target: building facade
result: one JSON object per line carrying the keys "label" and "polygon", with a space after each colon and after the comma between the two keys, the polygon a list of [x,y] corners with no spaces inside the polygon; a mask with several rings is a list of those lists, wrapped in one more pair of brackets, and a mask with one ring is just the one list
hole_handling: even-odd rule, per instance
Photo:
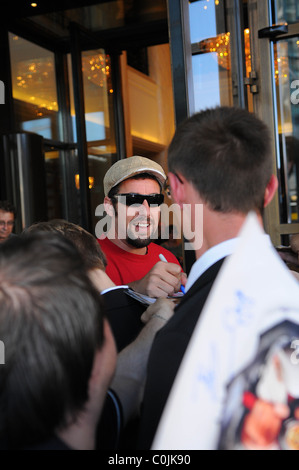
{"label": "building facade", "polygon": [[18,208],[17,232],[37,220],[63,218],[83,226],[93,233],[97,221],[96,208],[103,200],[102,178],[109,166],[118,159],[140,154],[159,161],[167,172],[166,150],[177,124],[194,112],[216,105],[239,106],[256,113],[269,126],[272,138],[273,166],[279,180],[279,192],[265,214],[265,227],[275,245],[288,244],[288,235],[299,232],[298,186],[299,182],[299,43],[299,4],[294,0],[170,0],[43,1],[39,3],[12,0],[7,2],[1,19],[0,64],[0,199],[10,199]]}

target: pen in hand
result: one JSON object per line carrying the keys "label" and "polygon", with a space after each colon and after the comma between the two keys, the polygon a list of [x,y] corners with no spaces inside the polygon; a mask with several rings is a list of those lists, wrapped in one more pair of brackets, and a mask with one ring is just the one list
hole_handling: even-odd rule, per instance
{"label": "pen in hand", "polygon": [[[163,254],[159,254],[159,259],[162,261],[167,263],[167,261],[164,255]],[[183,293],[184,295],[185,293],[185,288],[182,284],[180,288],[180,289]]]}

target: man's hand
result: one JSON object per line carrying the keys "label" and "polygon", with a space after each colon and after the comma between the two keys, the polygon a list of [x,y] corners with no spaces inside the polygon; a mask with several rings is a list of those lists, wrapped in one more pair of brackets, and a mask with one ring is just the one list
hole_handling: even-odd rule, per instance
{"label": "man's hand", "polygon": [[181,267],[174,263],[166,263],[162,261],[158,261],[154,266],[148,273],[148,274],[141,279],[133,282],[128,285],[137,292],[148,295],[148,296],[158,298],[165,298],[170,295],[172,295],[180,290],[181,284],[185,285],[187,280],[186,274],[181,272]]}

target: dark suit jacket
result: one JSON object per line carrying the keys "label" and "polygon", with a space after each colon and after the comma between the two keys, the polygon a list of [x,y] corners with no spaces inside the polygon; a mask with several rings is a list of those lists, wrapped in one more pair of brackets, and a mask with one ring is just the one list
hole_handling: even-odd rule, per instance
{"label": "dark suit jacket", "polygon": [[136,338],[144,326],[140,318],[147,307],[138,301],[129,296],[125,293],[126,289],[121,288],[107,292],[101,296],[105,309],[106,316],[109,322],[115,339],[118,352],[119,352]]}
{"label": "dark suit jacket", "polygon": [[224,260],[220,260],[207,270],[193,285],[176,308],[174,315],[164,328],[161,329],[157,334],[153,344],[148,363],[148,373],[141,415],[141,419],[139,429],[139,438],[138,449],[150,449],[155,434],[165,405],[176,375],[198,319],[212,287],[214,281],[221,267]]}

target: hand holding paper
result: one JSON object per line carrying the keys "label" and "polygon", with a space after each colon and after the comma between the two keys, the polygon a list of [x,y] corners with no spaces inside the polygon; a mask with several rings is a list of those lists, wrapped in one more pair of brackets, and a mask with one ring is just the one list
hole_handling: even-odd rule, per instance
{"label": "hand holding paper", "polygon": [[128,285],[135,291],[153,298],[165,298],[180,290],[181,280],[181,268],[178,264],[172,263],[167,263],[163,262],[157,262],[149,272],[143,278],[138,281],[134,281]]}

